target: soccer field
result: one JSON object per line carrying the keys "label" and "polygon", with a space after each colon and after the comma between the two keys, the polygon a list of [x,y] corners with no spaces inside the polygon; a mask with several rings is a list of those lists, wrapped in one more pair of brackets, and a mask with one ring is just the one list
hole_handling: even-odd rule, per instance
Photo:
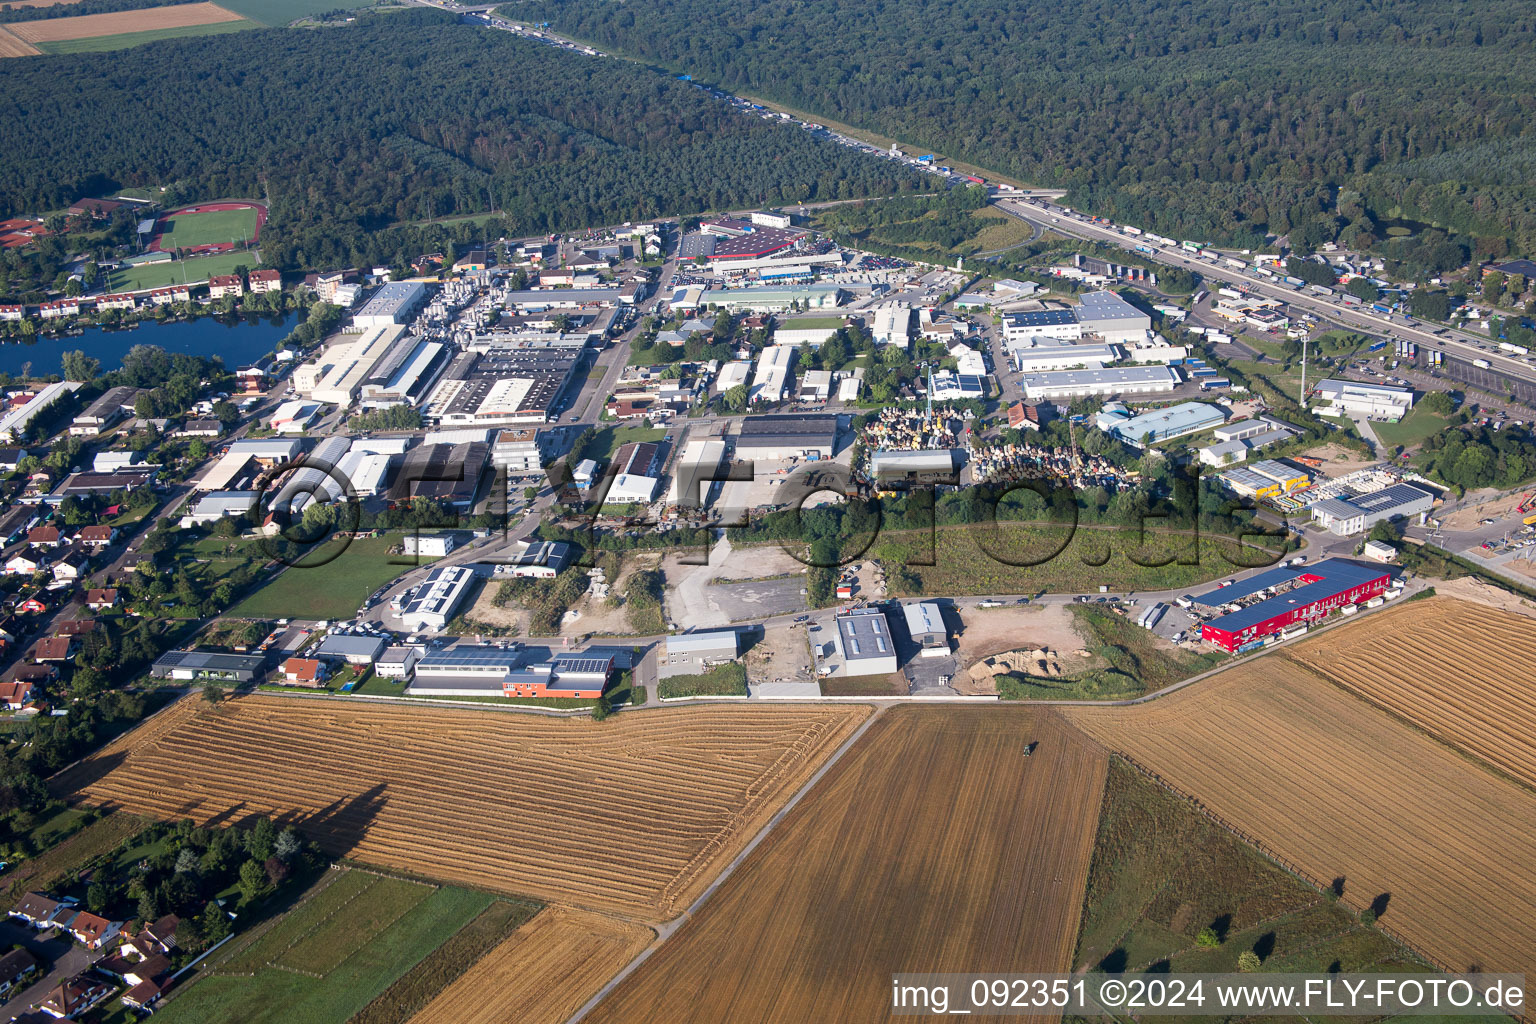
{"label": "soccer field", "polygon": [[205,282],[212,276],[231,273],[239,265],[254,265],[258,260],[252,253],[238,251],[183,260],[144,264],[115,270],[110,273],[107,289],[114,292],[138,291],[185,283],[194,284]]}
{"label": "soccer field", "polygon": [[248,206],[229,209],[221,209],[204,212],[178,212],[165,217],[157,227],[160,233],[157,240],[157,247],[162,251],[174,251],[179,248],[189,249],[200,246],[237,243],[256,238],[259,225],[257,209]]}

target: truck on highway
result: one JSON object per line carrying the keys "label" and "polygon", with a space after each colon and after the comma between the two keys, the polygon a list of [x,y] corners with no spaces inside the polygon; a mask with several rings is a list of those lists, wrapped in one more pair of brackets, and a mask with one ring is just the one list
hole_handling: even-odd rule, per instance
{"label": "truck on highway", "polygon": [[1300,278],[1288,275],[1282,279],[1287,283],[1298,289],[1305,284],[1304,280]]}
{"label": "truck on highway", "polygon": [[1126,225],[1120,228],[1121,232],[1129,236],[1141,236],[1143,233],[1142,229]]}
{"label": "truck on highway", "polygon": [[1512,354],[1524,356],[1527,352],[1526,348],[1507,342],[1500,342],[1497,346],[1500,350]]}
{"label": "truck on highway", "polygon": [[1378,303],[1373,303],[1371,308],[1375,311],[1383,314],[1390,313],[1390,307],[1384,303],[1376,302]]}
{"label": "truck on highway", "polygon": [[1308,286],[1309,290],[1317,294],[1327,296],[1331,298],[1335,295],[1330,287],[1315,284]]}
{"label": "truck on highway", "polygon": [[1489,361],[1485,359],[1473,359],[1472,365],[1481,369],[1490,369],[1491,365]]}
{"label": "truck on highway", "polygon": [[1181,248],[1192,253],[1199,253],[1201,248],[1200,244],[1187,240],[1179,242]]}
{"label": "truck on highway", "polygon": [[1135,251],[1150,255],[1155,255],[1157,251],[1153,246],[1144,243],[1135,245]]}

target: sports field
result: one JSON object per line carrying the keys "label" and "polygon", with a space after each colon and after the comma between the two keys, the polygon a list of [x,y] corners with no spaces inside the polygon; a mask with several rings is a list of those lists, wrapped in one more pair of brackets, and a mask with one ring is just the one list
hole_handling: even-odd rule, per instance
{"label": "sports field", "polygon": [[169,212],[161,216],[156,226],[156,234],[150,245],[152,251],[173,252],[179,249],[190,252],[227,252],[242,242],[256,242],[266,217],[266,209],[256,204],[230,202],[198,205]]}
{"label": "sports field", "polygon": [[232,273],[238,265],[255,265],[258,261],[256,256],[248,252],[236,251],[189,259],[145,264],[115,270],[110,273],[106,288],[114,292],[146,290],[184,283],[194,285],[205,283],[213,276]]}

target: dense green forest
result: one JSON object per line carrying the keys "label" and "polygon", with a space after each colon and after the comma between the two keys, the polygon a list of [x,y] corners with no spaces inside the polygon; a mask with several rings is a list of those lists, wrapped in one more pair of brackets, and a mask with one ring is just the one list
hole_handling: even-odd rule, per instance
{"label": "dense green forest", "polygon": [[1536,135],[1536,10],[1517,0],[1275,0],[1108,2],[1056,5],[1008,0],[745,0],[651,0],[526,0],[501,8],[511,18],[552,21],[555,30],[743,92],[770,98],[1037,183],[1070,188],[1076,205],[1178,236],[1257,245],[1266,232],[1298,232],[1303,248],[1333,238],[1376,247],[1419,269],[1452,258],[1451,248],[1490,255],[1536,248]]}
{"label": "dense green forest", "polygon": [[0,138],[27,139],[26,145],[0,147],[0,214],[59,209],[83,195],[109,194],[114,187],[178,184],[178,192],[206,197],[268,197],[272,209],[262,240],[264,263],[284,268],[394,261],[419,238],[374,234],[392,225],[491,211],[506,215],[505,229],[517,235],[763,203],[844,198],[920,188],[919,176],[892,163],[733,111],[701,91],[624,62],[596,59],[456,22],[450,15],[424,10],[362,16],[354,26],[323,31],[264,30],[151,44],[134,49],[132,61],[111,53],[0,62]]}

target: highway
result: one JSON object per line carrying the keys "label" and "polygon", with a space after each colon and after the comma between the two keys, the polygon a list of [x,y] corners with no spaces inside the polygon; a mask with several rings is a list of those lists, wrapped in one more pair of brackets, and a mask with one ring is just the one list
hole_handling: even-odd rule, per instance
{"label": "highway", "polygon": [[[1281,301],[1296,309],[1322,315],[1332,320],[1395,339],[1413,342],[1427,349],[1438,349],[1469,360],[1486,360],[1490,366],[1528,384],[1536,385],[1536,368],[1524,361],[1496,350],[1491,341],[1447,327],[1444,335],[1436,335],[1433,328],[1407,324],[1367,308],[1347,305],[1304,290],[1298,291],[1243,271],[1202,260],[1178,248],[1172,248],[1122,234],[1116,227],[1083,219],[1059,205],[1043,200],[1023,201],[999,197],[992,204],[1001,211],[1065,235],[1112,244],[1154,261],[1198,272],[1207,281],[1241,286],[1246,292]],[[1153,253],[1137,252],[1136,245],[1152,247]]]}

